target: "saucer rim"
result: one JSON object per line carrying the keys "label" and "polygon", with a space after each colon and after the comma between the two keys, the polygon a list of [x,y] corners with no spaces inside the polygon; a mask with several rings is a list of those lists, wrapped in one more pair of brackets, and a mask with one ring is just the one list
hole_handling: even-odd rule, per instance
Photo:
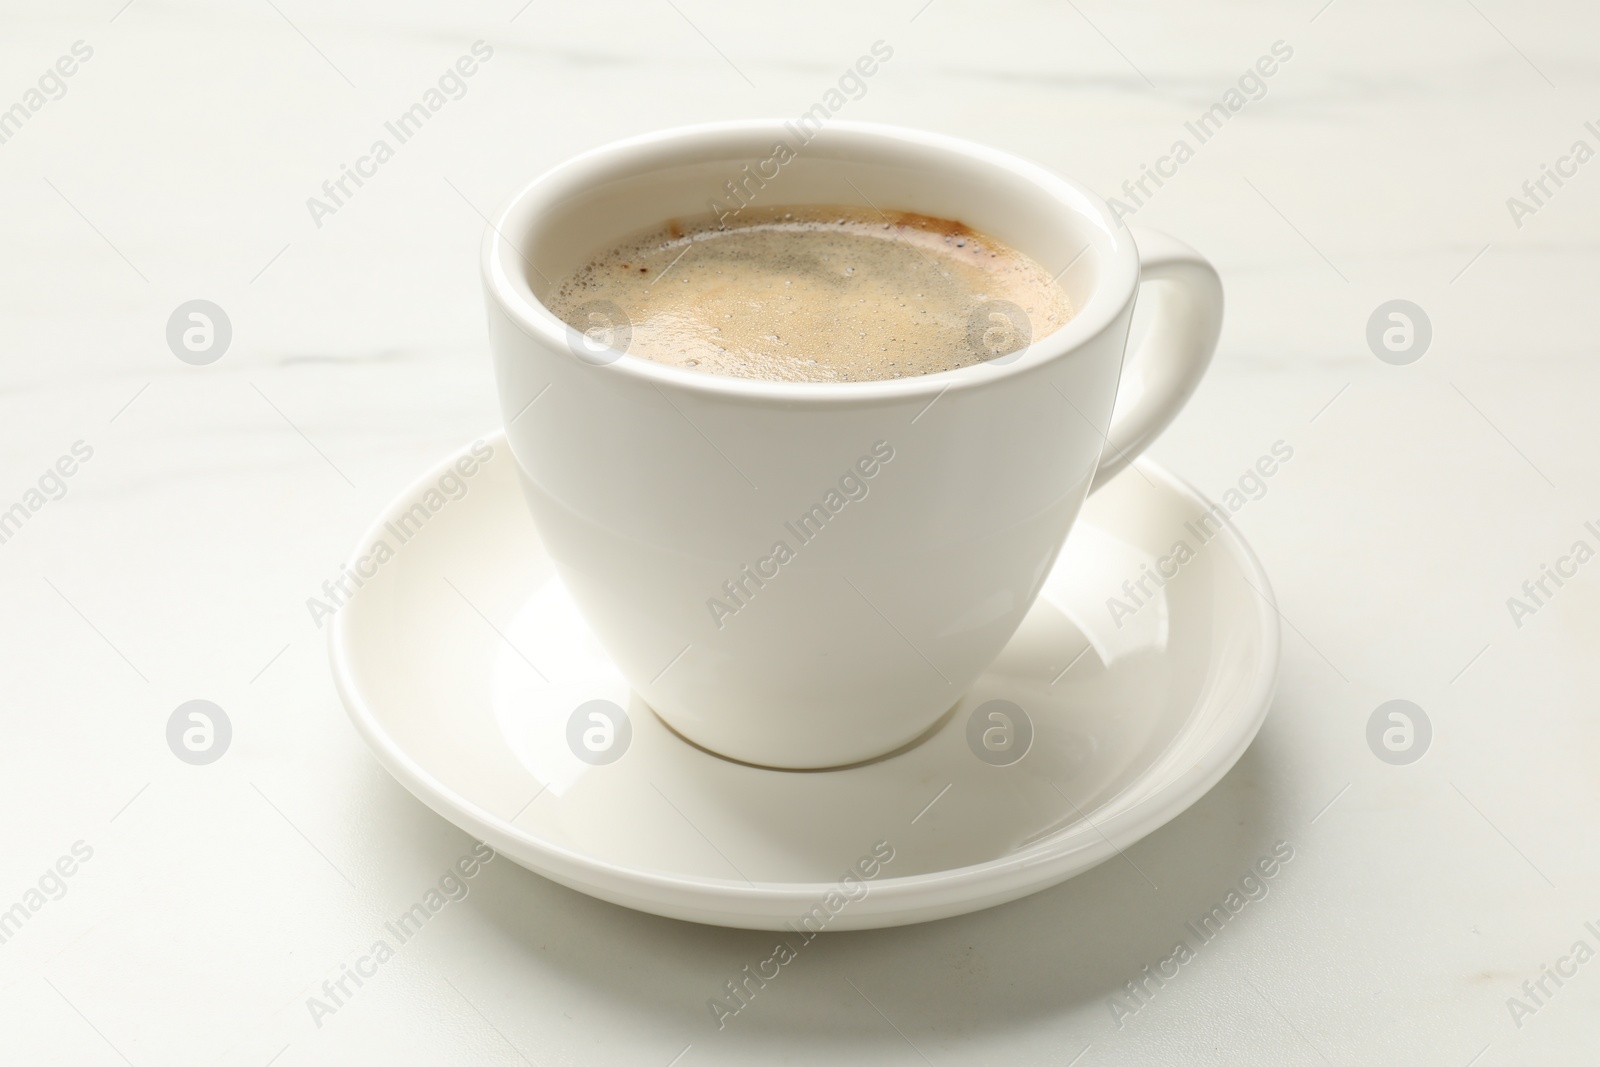
{"label": "saucer rim", "polygon": [[[1229,703],[1241,709],[1179,773],[1151,788],[1147,779],[1171,747],[1154,757],[1140,775],[1076,823],[1016,853],[975,864],[873,880],[870,892],[837,917],[836,930],[914,922],[972,910],[977,897],[984,907],[1014,899],[1062,881],[1105,860],[1174,819],[1207,792],[1238,762],[1266,719],[1275,692],[1281,649],[1281,629],[1271,583],[1252,549],[1230,520],[1220,524],[1219,534],[1241,575],[1256,591],[1254,607],[1262,645],[1246,695]],[[837,888],[835,882],[742,881],[652,871],[608,861],[529,833],[507,818],[486,810],[437,779],[385,728],[359,688],[351,646],[360,611],[340,611],[330,623],[328,649],[335,686],[354,726],[385,769],[431,810],[534,872],[587,894],[640,910],[719,925],[767,928]],[[502,462],[515,463],[502,428],[452,451],[395,494],[364,530],[345,562],[349,567],[399,508],[430,486],[477,442],[504,448]],[[1146,477],[1204,507],[1212,504],[1198,489],[1153,461],[1141,457],[1130,464]]]}

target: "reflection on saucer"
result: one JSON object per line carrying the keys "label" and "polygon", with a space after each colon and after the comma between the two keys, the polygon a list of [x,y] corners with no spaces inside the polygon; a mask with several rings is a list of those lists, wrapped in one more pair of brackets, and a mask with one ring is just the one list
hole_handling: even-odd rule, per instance
{"label": "reflection on saucer", "polygon": [[[1074,544],[1096,562],[1094,567],[1055,567],[1039,595],[1073,621],[1107,668],[1136,653],[1165,651],[1169,638],[1170,612],[1167,591],[1144,576],[1157,570],[1158,558],[1096,526],[1084,526],[1073,531]],[[1145,577],[1144,591],[1135,587],[1131,597],[1127,588]]]}
{"label": "reflection on saucer", "polygon": [[555,798],[564,795],[591,765],[572,757],[566,737],[567,722],[575,708],[591,700],[608,700],[627,710],[633,695],[621,674],[586,623],[563,583],[553,576],[526,601],[504,633],[511,647],[496,659],[490,687],[497,722],[519,758]]}

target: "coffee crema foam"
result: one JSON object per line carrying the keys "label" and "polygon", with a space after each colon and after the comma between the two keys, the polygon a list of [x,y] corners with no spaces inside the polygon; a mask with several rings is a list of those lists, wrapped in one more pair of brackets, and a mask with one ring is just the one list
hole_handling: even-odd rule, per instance
{"label": "coffee crema foam", "polygon": [[[591,328],[583,305],[607,300],[622,308],[632,329],[627,353],[676,367],[743,378],[805,382],[862,381],[908,377],[951,370],[1008,354],[1057,330],[1074,314],[1068,297],[1044,267],[1016,249],[954,221],[900,211],[882,213],[845,206],[791,206],[745,210],[737,221],[719,229],[712,217],[700,222],[673,221],[614,246],[564,278],[546,302],[551,311],[581,333]],[[981,311],[990,301],[1007,301],[1028,319],[1021,329],[1000,310]]]}

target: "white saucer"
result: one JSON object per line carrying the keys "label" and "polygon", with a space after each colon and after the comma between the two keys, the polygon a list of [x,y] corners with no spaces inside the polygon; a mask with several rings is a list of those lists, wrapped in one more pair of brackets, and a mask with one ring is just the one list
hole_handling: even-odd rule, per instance
{"label": "white saucer", "polygon": [[[1235,762],[1256,734],[1270,704],[1279,652],[1278,624],[1267,579],[1244,540],[1229,526],[1205,540],[1200,494],[1149,462],[1140,462],[1090,498],[1034,609],[994,665],[933,732],[898,754],[847,769],[807,772],[770,771],[724,760],[680,739],[628,690],[554,576],[523,502],[513,460],[502,434],[476,446],[493,450],[453,500],[447,471],[467,450],[430,472],[388,508],[358,545],[350,568],[381,539],[393,550],[332,621],[330,651],[335,679],[355,725],[391,773],[436,812],[529,869],[587,894],[639,910],[703,923],[762,929],[864,929],[928,920],[990,907],[1061,882],[1111,857],[1194,804]],[[615,762],[592,764],[569,747],[569,724],[579,706],[598,699],[624,708],[632,738]],[[1014,759],[1027,732],[1017,714],[1006,750],[1005,720],[988,718],[997,699],[1022,708],[1034,735],[1021,758],[1004,767],[978,757],[985,728],[999,749],[989,760]],[[1147,576],[1137,605],[1121,587],[1151,571],[1172,570],[1178,541],[1196,551],[1161,588]],[[403,544],[390,525],[421,500],[426,520]],[[1114,619],[1107,600],[1115,595],[1134,611]]]}

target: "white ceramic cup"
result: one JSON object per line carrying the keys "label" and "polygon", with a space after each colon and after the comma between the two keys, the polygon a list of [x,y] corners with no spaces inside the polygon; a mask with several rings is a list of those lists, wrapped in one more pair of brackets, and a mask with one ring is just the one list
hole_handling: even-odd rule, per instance
{"label": "white ceramic cup", "polygon": [[[636,692],[682,736],[725,757],[779,768],[817,768],[869,760],[912,742],[940,720],[1002,649],[1029,610],[1087,494],[1123,467],[1173,418],[1206,369],[1220,332],[1223,296],[1216,270],[1191,248],[1153,231],[1131,232],[1099,196],[1030,162],[978,144],[903,128],[838,122],[809,135],[777,120],[734,122],[665,131],[612,144],[569,160],[520,189],[494,217],[481,251],[493,355],[506,429],[536,526],[569,592]],[[731,190],[759,205],[844,204],[955,218],[1028,254],[1060,277],[1077,313],[1065,326],[1014,355],[933,375],[852,383],[800,383],[739,379],[679,369],[625,354],[628,326],[614,317],[579,335],[542,305],[554,283],[596,253],[639,230],[733,206]],[[1142,344],[1123,367],[1135,299],[1147,281],[1160,297]]]}

